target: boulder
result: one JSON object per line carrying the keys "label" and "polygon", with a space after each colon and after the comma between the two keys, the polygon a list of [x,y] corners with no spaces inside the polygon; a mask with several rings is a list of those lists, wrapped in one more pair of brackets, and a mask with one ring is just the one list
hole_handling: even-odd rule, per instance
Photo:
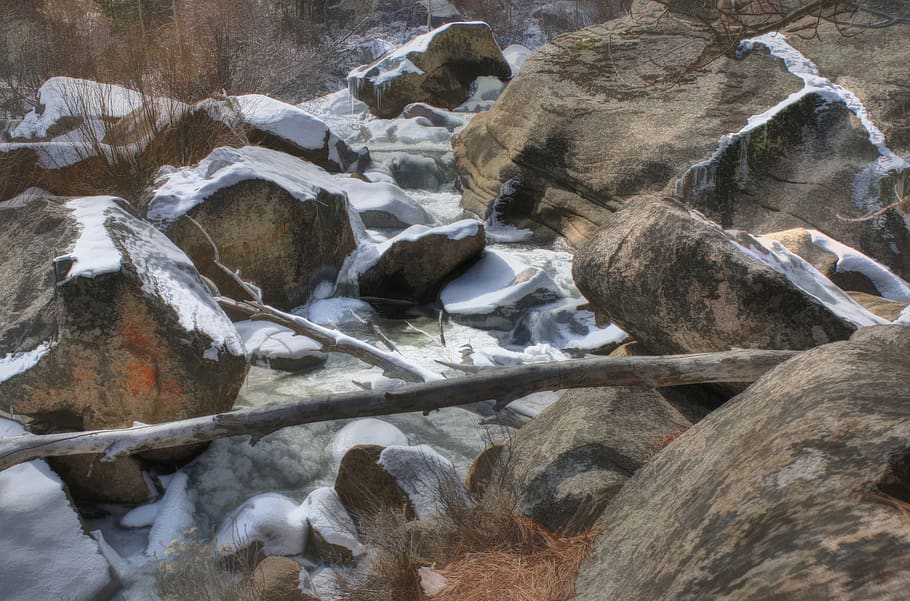
{"label": "boulder", "polygon": [[817,230],[807,230],[803,227],[762,235],[759,240],[773,248],[775,241],[809,263],[835,284],[844,290],[860,292],[897,301],[904,300],[910,301],[910,285],[887,268],[869,257],[823,234]]}
{"label": "boulder", "polygon": [[853,339],[813,349],[769,372],[742,394],[678,437],[630,479],[605,510],[596,526],[605,528],[577,576],[575,601],[714,599],[796,601],[829,599],[883,601],[905,597],[907,576],[903,568],[910,559],[910,531],[906,518],[910,487],[908,467],[910,432],[910,354],[910,327],[885,326],[860,330]]}
{"label": "boulder", "polygon": [[[35,460],[0,471],[0,519],[4,525],[0,540],[0,553],[4,558],[0,565],[0,580],[3,584],[3,598],[7,601],[32,601],[36,599],[66,599],[74,601],[94,601],[108,598],[120,586],[96,539],[87,535],[60,479],[44,462]],[[19,424],[0,418],[0,438],[27,434]]]}
{"label": "boulder", "polygon": [[268,556],[258,563],[250,578],[250,582],[256,599],[260,601],[318,601],[318,597],[313,593],[312,588],[308,591],[301,590],[301,573],[303,569],[300,564],[291,559],[281,556]]}
{"label": "boulder", "polygon": [[371,64],[355,68],[348,76],[348,84],[354,96],[367,104],[374,115],[385,118],[396,117],[409,103],[420,102],[445,108],[453,108],[468,99],[470,85],[477,77],[487,75],[506,80],[511,77],[511,70],[495,41],[490,27],[484,22],[457,22],[448,24],[417,37]]}
{"label": "boulder", "polygon": [[334,282],[338,270],[356,243],[345,193],[325,171],[300,159],[269,149],[249,146],[241,148],[219,147],[193,167],[163,169],[147,202],[146,215],[199,265],[201,272],[222,288],[226,278],[222,271],[213,267],[211,238],[219,250],[222,263],[259,287],[264,301],[280,308],[292,308],[305,302],[314,288],[322,282]]}
{"label": "boulder", "polygon": [[523,315],[531,308],[550,303],[565,296],[554,280],[544,270],[529,265],[512,253],[491,249],[485,251],[482,257],[460,276],[449,283],[440,293],[440,301],[445,311],[453,320],[473,327],[487,329],[512,330]]}
{"label": "boulder", "polygon": [[387,161],[390,175],[399,186],[406,189],[414,189],[434,191],[439,191],[452,182],[454,178],[454,170],[451,164],[451,154],[436,158],[428,156],[421,156],[400,152],[390,154]]}
{"label": "boulder", "polygon": [[[30,429],[39,432],[131,427],[134,422],[155,423],[230,410],[247,371],[247,362],[241,340],[232,324],[211,297],[189,258],[153,227],[135,216],[124,201],[110,197],[92,197],[69,200],[36,197],[18,208],[0,210],[4,246],[15,251],[0,256],[0,295],[0,409],[29,419]],[[90,470],[83,457],[56,463],[72,466],[73,473],[93,471],[95,485],[84,491],[88,497],[138,503],[150,494],[135,459],[128,458]],[[163,454],[175,460],[189,456],[187,450]],[[87,482],[78,479],[70,481],[76,491]]]}
{"label": "boulder", "polygon": [[485,240],[483,224],[473,220],[463,220],[447,225],[433,228],[417,225],[410,228],[374,248],[362,247],[362,255],[356,257],[355,268],[359,274],[359,288],[361,296],[401,300],[419,303],[432,302],[448,279],[475,261],[483,251]]}
{"label": "boulder", "polygon": [[349,564],[365,553],[365,549],[358,536],[355,524],[334,488],[330,487],[321,487],[311,492],[299,508],[299,515],[308,523],[308,532],[305,550],[307,556],[321,562]]}
{"label": "boulder", "polygon": [[358,213],[365,227],[381,229],[404,229],[413,225],[431,225],[436,222],[429,213],[403,190],[394,184],[383,182],[372,183],[354,178],[338,178],[338,183],[347,193],[350,204]]}
{"label": "boulder", "polygon": [[426,119],[435,127],[442,127],[452,131],[466,124],[468,120],[464,115],[443,110],[424,103],[413,103],[406,106],[401,113],[402,118],[413,119],[422,118]]}
{"label": "boulder", "polygon": [[[729,52],[704,63],[709,41],[693,20],[662,18],[665,3],[637,0],[628,16],[557,37],[533,54],[490,112],[478,115],[452,141],[464,190],[463,207],[482,217],[494,209],[515,225],[535,228],[542,234],[558,233],[579,246],[628,198],[641,194],[679,191],[694,206],[725,227],[763,233],[797,227],[816,229],[878,260],[902,276],[910,273],[910,232],[897,211],[866,223],[838,220],[838,213],[853,217],[893,200],[887,166],[902,167],[899,157],[910,154],[904,107],[910,101],[901,58],[910,38],[906,22],[882,29],[854,28],[845,37],[830,23],[821,23],[818,36],[789,35],[788,43],[816,63],[820,73],[857,95],[867,112],[851,101],[848,110],[839,89],[818,79],[819,88],[808,87],[761,43],[736,58]],[[875,0],[869,8],[881,7],[901,17],[910,17],[910,8],[890,0]],[[856,115],[873,120],[890,149]],[[770,113],[750,123],[749,117]]]}
{"label": "boulder", "polygon": [[320,367],[326,363],[328,356],[322,352],[321,344],[305,336],[299,335],[287,328],[270,322],[245,320],[234,323],[236,328],[243,341],[251,362],[276,370],[296,372]]}
{"label": "boulder", "polygon": [[797,256],[777,254],[746,234],[730,234],[675,201],[646,197],[631,203],[613,215],[574,259],[573,276],[581,292],[597,310],[641,343],[649,352],[667,354],[717,351],[735,348],[802,349],[849,337],[858,326],[884,322],[858,305]]}
{"label": "boulder", "polygon": [[334,485],[336,491],[342,503],[349,513],[358,523],[382,510],[393,509],[403,511],[407,518],[412,519],[416,517],[413,505],[406,494],[391,475],[380,466],[378,462],[384,447],[377,445],[357,445],[348,450],[340,462]]}
{"label": "boulder", "polygon": [[552,530],[574,534],[588,529],[623,486],[649,459],[690,426],[690,422],[654,391],[626,386],[597,389],[581,389],[569,391],[518,432],[504,452],[504,464],[513,481],[517,494],[516,510]]}

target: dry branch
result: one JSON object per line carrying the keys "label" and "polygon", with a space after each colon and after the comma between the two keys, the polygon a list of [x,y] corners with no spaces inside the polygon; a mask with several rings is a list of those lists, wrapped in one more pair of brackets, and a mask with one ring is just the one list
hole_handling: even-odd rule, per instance
{"label": "dry branch", "polygon": [[391,391],[363,391],[303,399],[290,403],[256,408],[153,425],[144,425],[126,429],[15,437],[0,440],[0,470],[29,460],[53,456],[103,454],[107,460],[140,452],[189,445],[237,435],[251,435],[255,441],[267,434],[286,427],[321,421],[430,410],[492,399],[504,403],[538,391],[605,386],[632,385],[658,387],[701,383],[750,382],[799,352],[791,351],[734,350],[725,352],[688,355],[643,357],[611,357],[519,366],[494,370],[471,376],[410,385]]}

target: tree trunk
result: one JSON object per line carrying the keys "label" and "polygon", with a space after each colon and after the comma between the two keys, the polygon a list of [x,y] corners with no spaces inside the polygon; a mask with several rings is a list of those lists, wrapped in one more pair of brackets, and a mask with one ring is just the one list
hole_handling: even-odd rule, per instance
{"label": "tree trunk", "polygon": [[251,435],[255,441],[267,434],[286,427],[321,421],[430,410],[492,399],[503,403],[539,391],[603,386],[636,385],[650,388],[700,383],[751,382],[782,362],[798,354],[794,351],[735,350],[726,352],[676,356],[597,358],[496,369],[476,375],[410,385],[386,392],[364,391],[305,399],[299,401],[153,425],[146,425],[125,429],[0,438],[0,470],[31,460],[45,457],[103,453],[106,460],[140,452],[195,444],[236,435]]}

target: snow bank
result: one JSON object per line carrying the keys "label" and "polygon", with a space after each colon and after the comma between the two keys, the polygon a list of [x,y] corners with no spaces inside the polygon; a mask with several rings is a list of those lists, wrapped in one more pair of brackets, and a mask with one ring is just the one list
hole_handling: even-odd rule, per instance
{"label": "snow bank", "polygon": [[15,138],[43,138],[48,136],[48,129],[64,117],[109,118],[121,118],[140,107],[143,102],[142,94],[116,85],[68,77],[51,77],[38,89],[38,106],[27,114],[11,134]]}
{"label": "snow bank", "polygon": [[431,519],[441,511],[440,487],[452,486],[461,487],[461,482],[452,463],[428,445],[419,445],[415,446],[388,446],[381,452],[378,464],[395,479],[400,488],[406,493],[414,508],[419,520]]}
{"label": "snow bank", "polygon": [[336,179],[317,166],[281,152],[259,147],[248,146],[240,148],[221,147],[214,150],[195,166],[178,168],[166,167],[160,171],[155,183],[156,188],[147,209],[147,218],[163,229],[220,190],[248,180],[263,180],[277,185],[302,202],[315,201],[321,191],[338,194],[344,194]]}
{"label": "snow bank", "polygon": [[[97,542],[82,530],[79,517],[73,509],[60,479],[44,462],[36,460],[0,471],[0,522],[2,529],[0,536],[0,580],[4,601],[28,601],[65,599],[71,601],[92,601],[97,598],[104,598],[116,584],[112,578],[110,565],[103,556]],[[27,435],[23,428],[15,422],[0,418],[0,438]]]}
{"label": "snow bank", "polygon": [[402,431],[390,423],[374,418],[363,418],[348,423],[337,432],[333,438],[329,448],[333,462],[339,464],[347,451],[355,446],[365,444],[385,446],[408,446],[408,438]]}
{"label": "snow bank", "polygon": [[252,542],[257,541],[263,543],[263,552],[267,555],[296,555],[303,552],[307,534],[307,523],[297,510],[297,504],[285,496],[274,493],[265,493],[249,499],[224,520],[219,528],[215,538],[215,546],[218,552],[226,555],[248,547]]}
{"label": "snow bank", "polygon": [[331,487],[321,487],[311,492],[295,512],[295,517],[301,521],[307,523],[310,528],[319,534],[326,543],[349,550],[354,557],[359,557],[365,553],[364,547],[357,535],[355,525],[351,517],[343,505],[336,491]]}
{"label": "snow bank", "polygon": [[730,230],[728,234],[732,245],[744,254],[782,274],[795,286],[824,305],[835,314],[859,327],[888,323],[887,321],[873,314],[857,303],[810,264],[788,250],[780,243],[774,240],[769,240],[765,243],[745,232]]}
{"label": "snow bank", "polygon": [[347,194],[350,202],[360,215],[366,227],[382,228],[403,227],[420,224],[429,225],[434,223],[434,219],[414,200],[398,186],[390,183],[370,183],[354,178],[338,178],[337,181]]}
{"label": "snow bank", "polygon": [[125,260],[131,264],[146,293],[161,300],[174,310],[182,327],[188,332],[201,332],[213,342],[205,357],[217,361],[219,352],[225,351],[235,357],[245,354],[240,338],[233,325],[212,298],[189,258],[162,233],[143,220],[137,219],[124,207],[125,201],[113,197],[101,196],[80,198],[68,202],[67,206],[81,228],[80,235],[70,253],[54,260],[56,264],[64,260],[72,262],[64,282],[74,278],[94,278],[100,275],[119,272]]}
{"label": "snow bank", "polygon": [[321,344],[305,336],[298,335],[288,328],[268,322],[248,320],[234,323],[236,328],[251,359],[269,366],[274,360],[287,360],[298,361],[309,358],[316,360],[322,360],[325,356],[321,351]]}
{"label": "snow bank", "polygon": [[173,543],[185,540],[188,532],[194,526],[193,509],[193,503],[189,496],[187,475],[183,472],[179,472],[171,479],[163,498],[157,503],[158,507],[149,534],[149,541],[145,552],[147,556],[161,559],[165,559]]}
{"label": "snow bank", "polygon": [[531,306],[553,301],[564,296],[558,286],[546,272],[523,262],[518,256],[501,250],[487,249],[482,257],[461,276],[447,285],[440,294],[440,299],[446,312],[455,316],[486,315],[495,314],[503,318],[500,325],[510,325],[512,319]]}

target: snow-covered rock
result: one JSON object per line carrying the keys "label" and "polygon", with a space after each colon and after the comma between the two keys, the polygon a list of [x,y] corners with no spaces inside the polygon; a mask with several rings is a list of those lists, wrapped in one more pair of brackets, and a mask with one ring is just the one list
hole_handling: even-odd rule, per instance
{"label": "snow-covered rock", "polygon": [[359,214],[365,226],[369,228],[392,229],[403,229],[413,225],[432,225],[435,219],[403,190],[396,185],[384,182],[371,183],[354,178],[338,178],[338,182],[348,195],[349,202]]}
{"label": "snow-covered rock", "polygon": [[503,50],[503,54],[511,68],[514,77],[520,70],[531,54],[532,50],[520,44],[511,44]]}
{"label": "snow-covered rock", "polygon": [[234,324],[243,340],[251,361],[274,369],[286,371],[298,371],[323,365],[328,357],[321,350],[321,344],[305,336],[298,335],[288,328],[269,322],[246,320]]}
{"label": "snow-covered rock", "polygon": [[188,532],[194,526],[193,505],[188,488],[188,476],[183,472],[177,472],[168,484],[164,497],[156,503],[157,508],[149,534],[149,539],[145,552],[147,556],[162,559],[166,557],[173,544],[185,541]]}
{"label": "snow-covered rock", "polygon": [[[0,582],[2,586],[2,596],[5,601],[27,601],[61,599],[76,601],[92,601],[109,596],[118,586],[112,575],[111,567],[102,554],[97,542],[84,532],[78,515],[73,508],[60,478],[42,461],[36,460],[0,471],[0,558]],[[0,438],[25,435],[24,429],[17,423],[0,418]]]}
{"label": "snow-covered rock", "polygon": [[[248,367],[238,332],[212,298],[189,258],[153,226],[135,216],[125,201],[111,197],[92,197],[64,200],[44,197],[33,200],[21,208],[3,210],[5,225],[0,237],[8,250],[0,259],[0,408],[32,418],[35,429],[72,430],[129,427],[135,422],[153,423],[230,410]],[[148,489],[137,464],[131,457],[105,464],[90,457],[61,458],[55,465],[72,467],[62,473],[75,494],[136,503],[147,499]],[[172,458],[188,455],[174,452]]]}
{"label": "snow-covered rock", "polygon": [[308,523],[308,537],[306,545],[307,555],[330,561],[337,558],[352,559],[363,555],[365,551],[364,547],[358,536],[354,522],[333,487],[321,487],[311,492],[296,511],[297,518]]}
{"label": "snow-covered rock", "polygon": [[356,445],[367,444],[385,446],[391,446],[395,445],[404,446],[408,445],[408,438],[399,428],[385,421],[374,418],[362,418],[348,423],[337,432],[331,442],[329,450],[334,463],[339,463],[347,452]]}
{"label": "snow-covered rock", "polygon": [[448,24],[417,37],[371,64],[356,68],[348,74],[349,88],[354,96],[368,104],[372,113],[381,117],[395,117],[407,105],[413,102],[425,102],[432,105],[451,108],[460,104],[468,97],[470,84],[479,76],[490,75],[506,80],[511,76],[511,70],[495,41],[488,24],[480,22],[458,22]]}
{"label": "snow-covered rock", "polygon": [[367,151],[356,152],[322,120],[300,108],[260,94],[249,94],[232,97],[243,122],[253,129],[248,134],[253,143],[300,157],[330,171],[362,170],[360,163],[370,160]]}
{"label": "snow-covered rock", "polygon": [[443,495],[463,492],[462,484],[452,463],[428,445],[391,446],[384,448],[377,463],[392,476],[411,501],[418,519],[424,520],[432,518],[443,509]]}
{"label": "snow-covered rock", "polygon": [[460,113],[452,112],[422,103],[413,103],[406,106],[401,113],[402,118],[411,119],[424,118],[430,122],[434,127],[443,127],[451,132],[460,127],[464,126],[469,121],[469,116]]}
{"label": "snow-covered rock", "polygon": [[192,220],[203,227],[218,247],[222,263],[259,287],[264,301],[282,308],[291,308],[304,303],[321,282],[334,282],[337,270],[355,245],[355,228],[361,227],[356,213],[351,212],[343,189],[336,179],[320,168],[298,158],[273,150],[251,146],[240,148],[219,147],[195,166],[164,169],[160,172],[146,210],[146,216],[192,257],[202,272],[221,288],[226,274],[213,263],[211,243]]}
{"label": "snow-covered rock", "polygon": [[559,287],[544,270],[524,263],[516,254],[489,248],[478,261],[459,277],[448,284],[439,295],[445,311],[455,320],[476,327],[491,329],[510,330],[516,325],[517,321],[529,308],[551,302],[565,296]]}
{"label": "snow-covered rock", "polygon": [[361,296],[421,303],[432,301],[444,283],[454,272],[465,267],[475,260],[483,250],[485,241],[483,223],[472,220],[462,220],[445,226],[431,227],[416,225],[388,240],[376,245],[363,244],[352,256],[347,268],[347,280],[358,284]]}
{"label": "snow-covered rock", "polygon": [[215,537],[215,546],[217,551],[223,554],[229,554],[245,548],[255,541],[263,544],[263,552],[269,555],[296,555],[304,552],[308,526],[296,503],[283,495],[272,493],[265,493],[251,498],[232,512],[220,525]]}

